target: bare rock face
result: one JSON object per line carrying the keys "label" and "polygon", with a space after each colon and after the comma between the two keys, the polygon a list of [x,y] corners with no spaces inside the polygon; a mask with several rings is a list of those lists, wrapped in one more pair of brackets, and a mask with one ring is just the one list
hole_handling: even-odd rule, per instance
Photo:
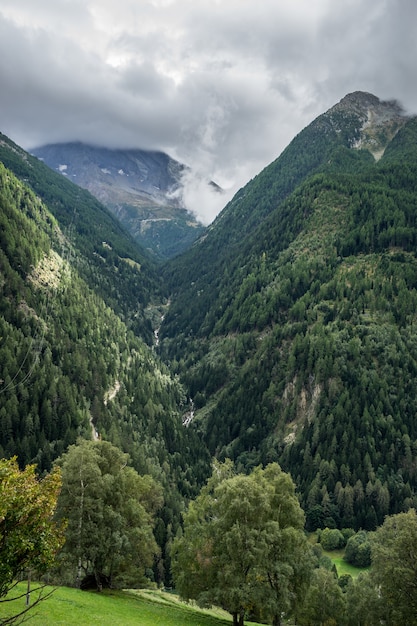
{"label": "bare rock face", "polygon": [[402,106],[395,100],[387,101],[383,101],[371,93],[359,91],[355,91],[344,96],[337,104],[332,107],[331,111],[343,110],[347,110],[355,112],[359,115],[363,115],[368,110],[373,110],[383,117],[404,116],[404,112]]}
{"label": "bare rock face", "polygon": [[352,142],[351,148],[365,149],[369,150],[377,160],[382,156],[386,147],[398,131],[410,118],[404,111],[401,105],[396,100],[384,101],[367,92],[356,91],[347,95],[324,115],[328,117],[337,124],[337,120],[347,116],[356,117],[358,121],[355,138]]}
{"label": "bare rock face", "polygon": [[89,191],[113,212],[138,242],[155,254],[163,258],[168,258],[186,249],[203,232],[203,227],[186,209],[182,201],[182,177],[187,167],[161,152],[138,150],[115,150],[77,143],[52,144],[33,149],[33,154],[44,161],[48,166],[64,175],[73,182]]}

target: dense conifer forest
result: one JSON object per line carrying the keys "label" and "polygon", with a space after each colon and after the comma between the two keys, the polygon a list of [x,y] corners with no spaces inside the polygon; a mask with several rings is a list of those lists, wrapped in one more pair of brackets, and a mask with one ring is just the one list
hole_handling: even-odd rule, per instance
{"label": "dense conifer forest", "polygon": [[[325,525],[373,529],[390,513],[415,505],[416,405],[415,373],[417,355],[415,345],[416,275],[416,119],[406,119],[390,141],[380,128],[385,152],[377,162],[368,149],[351,149],[358,139],[361,121],[351,108],[334,108],[303,131],[277,160],[239,192],[212,226],[205,240],[164,268],[174,296],[162,328],[162,348],[180,373],[197,405],[195,424],[214,456],[233,459],[243,471],[276,460],[291,473],[298,485],[310,530]],[[250,214],[251,227],[246,233],[243,217]]]}
{"label": "dense conifer forest", "polygon": [[[53,462],[80,438],[107,439],[129,454],[133,467],[140,473],[152,475],[165,489],[164,504],[156,530],[161,547],[175,533],[179,523],[183,499],[193,497],[210,472],[210,458],[206,448],[193,430],[183,428],[181,415],[186,403],[184,388],[160,360],[148,344],[153,336],[147,310],[155,293],[156,273],[147,259],[142,257],[131,240],[117,225],[114,231],[114,219],[86,192],[76,211],[84,211],[80,225],[73,216],[60,226],[61,213],[71,205],[72,184],[57,176],[57,186],[63,185],[57,200],[56,218],[41,199],[44,188],[53,193],[37,171],[38,163],[24,159],[24,164],[16,169],[38,182],[37,193],[0,163],[1,209],[1,317],[0,456],[5,457],[17,455],[20,467],[36,462],[39,472],[50,471]],[[98,235],[93,228],[94,213],[103,212]],[[13,147],[9,164],[23,158]],[[160,576],[170,569],[161,565]]]}

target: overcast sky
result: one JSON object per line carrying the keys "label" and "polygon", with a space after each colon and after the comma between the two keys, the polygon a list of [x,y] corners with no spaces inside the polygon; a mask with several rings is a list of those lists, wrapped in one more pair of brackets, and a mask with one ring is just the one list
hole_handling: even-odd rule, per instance
{"label": "overcast sky", "polygon": [[[274,159],[301,129],[351,91],[366,90],[383,99],[398,99],[409,112],[417,113],[417,1],[411,0],[0,0],[0,130],[26,149],[46,143],[77,140],[109,147],[159,149],[195,168],[203,176],[214,180],[232,193]],[[221,208],[227,197],[206,197],[194,179],[187,188],[188,205],[208,223]]]}

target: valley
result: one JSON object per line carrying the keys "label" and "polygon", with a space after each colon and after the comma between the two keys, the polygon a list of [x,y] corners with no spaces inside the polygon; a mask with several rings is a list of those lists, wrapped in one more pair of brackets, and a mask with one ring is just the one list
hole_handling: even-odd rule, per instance
{"label": "valley", "polygon": [[[35,463],[40,476],[48,476],[58,459],[67,493],[90,482],[103,497],[107,529],[125,516],[132,523],[118,527],[110,539],[102,528],[106,560],[112,541],[142,542],[130,533],[139,518],[156,543],[136,571],[138,585],[179,586],[181,594],[202,604],[221,604],[234,618],[277,623],[280,605],[289,621],[299,610],[290,598],[300,598],[299,624],[309,624],[313,590],[330,585],[344,609],[359,598],[359,583],[338,584],[317,546],[311,555],[303,533],[337,530],[345,546],[352,536],[357,544],[375,533],[375,577],[363,583],[376,605],[375,580],[385,590],[384,545],[400,547],[390,533],[395,519],[407,540],[413,536],[417,501],[417,210],[417,118],[404,113],[397,102],[384,102],[369,93],[354,91],[303,129],[280,155],[235,195],[209,227],[188,223],[195,236],[183,239],[179,225],[162,253],[154,254],[113,207],[126,201],[126,177],[115,173],[108,188],[89,185],[90,167],[81,168],[80,146],[68,148],[67,156],[39,151],[45,164],[2,135],[0,143],[0,425],[0,458],[17,457],[21,468]],[[106,575],[125,588],[135,575],[130,562],[94,562],[94,549],[85,544],[86,577]],[[68,545],[56,579],[68,584],[80,538],[74,530],[72,553]],[[164,162],[166,177],[158,190],[166,197],[175,181],[168,176],[182,166]],[[79,481],[71,473],[72,454],[79,454],[88,479]],[[161,197],[150,189],[152,211],[160,210]],[[281,518],[273,502],[287,503],[294,503]],[[64,164],[66,176],[46,166],[47,161]],[[107,180],[112,166],[103,160],[100,177]],[[185,545],[195,548],[196,561],[190,565]],[[141,497],[135,505],[129,500],[134,485]],[[141,214],[141,222],[171,219]],[[82,175],[86,178],[78,187],[69,178]],[[250,602],[234,589],[245,589]],[[170,208],[182,208],[174,198]],[[143,199],[133,201],[147,210]],[[78,151],[71,165],[70,151]]]}

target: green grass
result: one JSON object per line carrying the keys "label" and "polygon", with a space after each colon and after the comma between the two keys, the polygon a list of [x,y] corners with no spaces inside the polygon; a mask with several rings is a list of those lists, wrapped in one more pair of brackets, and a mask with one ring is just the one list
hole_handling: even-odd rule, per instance
{"label": "green grass", "polygon": [[348,574],[352,576],[352,578],[356,578],[360,573],[365,571],[370,568],[362,568],[356,567],[350,564],[343,559],[344,554],[344,550],[336,550],[334,551],[324,551],[323,553],[328,556],[336,566],[338,575],[339,577],[345,574]]}
{"label": "green grass", "polygon": [[[327,555],[336,566],[338,577],[347,574],[355,578],[362,572],[369,570],[369,568],[362,568],[356,567],[350,564],[343,559],[345,551],[344,549],[329,551],[323,550],[323,555]],[[317,531],[309,534],[308,538],[311,545],[317,544]]]}
{"label": "green grass", "polygon": [[[131,626],[231,626],[231,615],[219,609],[204,610],[197,607],[180,601],[178,596],[159,591],[140,590],[124,591],[87,592],[60,586],[50,597],[33,609],[34,613],[29,622],[31,626]],[[25,597],[12,603],[0,603],[0,619],[11,613],[17,613],[25,608]],[[27,585],[22,582],[17,588],[18,593],[24,593]]]}

